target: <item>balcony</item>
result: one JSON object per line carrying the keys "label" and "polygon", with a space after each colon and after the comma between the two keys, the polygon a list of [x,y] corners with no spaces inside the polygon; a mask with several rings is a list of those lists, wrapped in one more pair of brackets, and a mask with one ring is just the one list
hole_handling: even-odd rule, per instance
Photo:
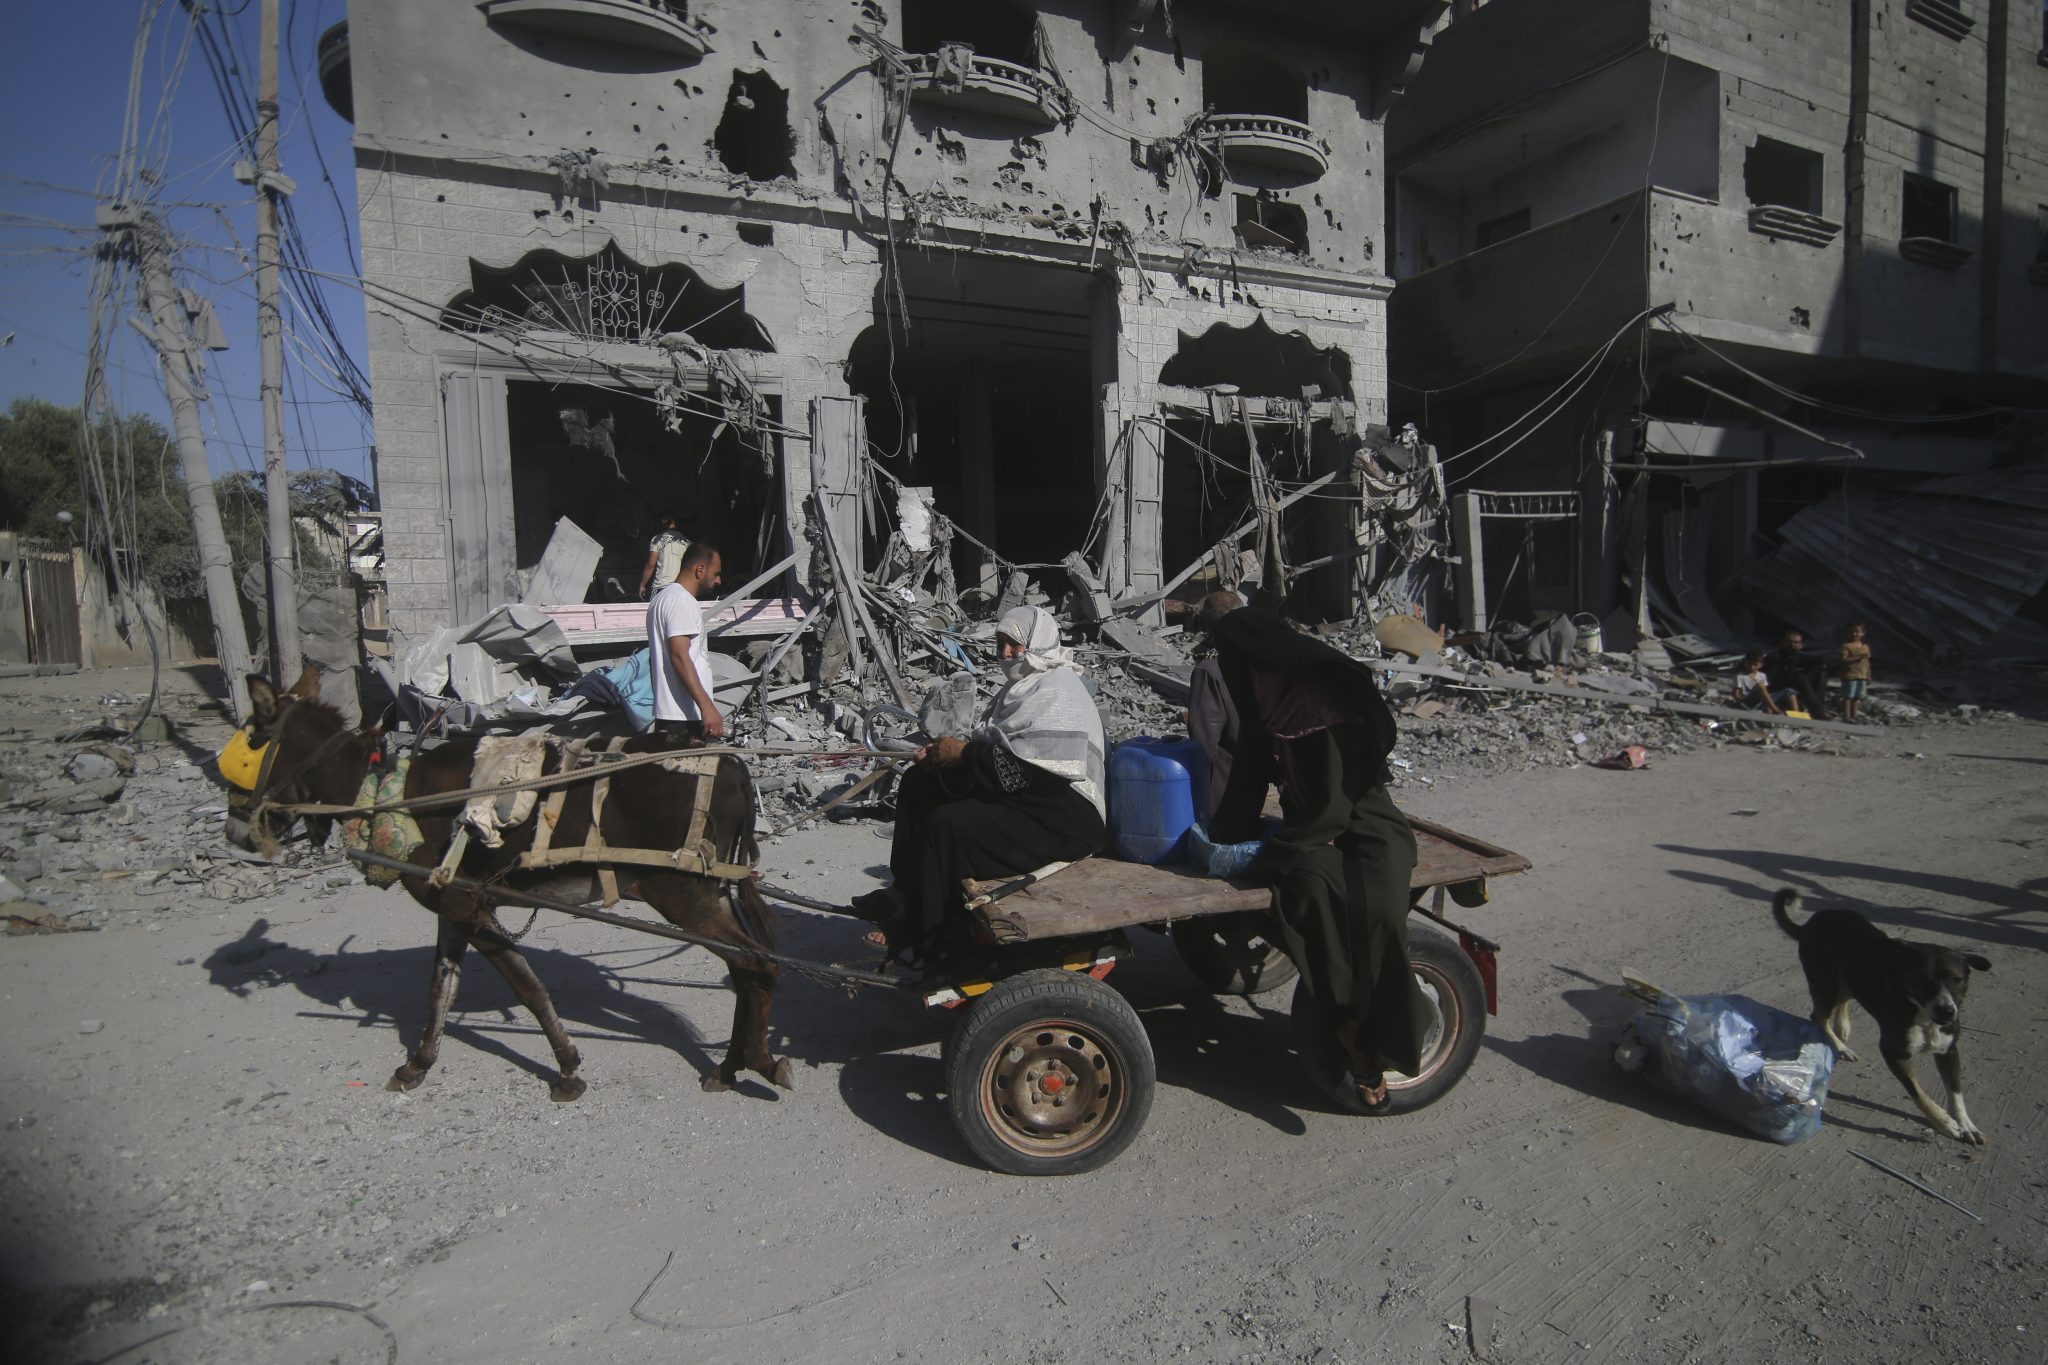
{"label": "balcony", "polygon": [[1203,125],[1203,133],[1229,162],[1262,166],[1300,175],[1307,179],[1318,179],[1330,168],[1327,147],[1307,125],[1289,118],[1262,114],[1220,114],[1208,116]]}
{"label": "balcony", "polygon": [[1024,121],[1048,128],[1065,120],[1068,96],[1060,86],[1033,68],[976,53],[964,46],[950,45],[935,52],[903,54],[903,78],[907,80],[913,100]]}
{"label": "balcony", "polygon": [[1973,250],[1942,238],[1929,236],[1907,236],[1899,241],[1899,253],[1902,258],[1935,268],[1955,271],[1972,258]]}
{"label": "balcony", "polygon": [[354,123],[352,80],[348,24],[344,19],[323,32],[317,43],[318,80],[324,97],[337,114],[349,122]]}
{"label": "balcony", "polygon": [[1751,232],[1776,239],[1792,241],[1823,248],[1832,243],[1841,230],[1841,224],[1815,214],[1779,205],[1758,205],[1749,210],[1748,221]]}
{"label": "balcony", "polygon": [[488,20],[528,30],[590,41],[630,47],[694,61],[711,51],[708,27],[689,16],[687,5],[680,0],[481,0],[480,6]]}
{"label": "balcony", "polygon": [[1945,0],[1908,0],[1905,13],[1911,19],[1954,41],[1962,41],[1973,29],[1976,23],[1958,5]]}

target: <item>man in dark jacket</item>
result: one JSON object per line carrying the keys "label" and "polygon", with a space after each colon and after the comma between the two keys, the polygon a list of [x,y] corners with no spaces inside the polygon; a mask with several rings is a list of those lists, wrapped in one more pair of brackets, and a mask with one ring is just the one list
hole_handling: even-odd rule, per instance
{"label": "man in dark jacket", "polygon": [[1806,653],[1804,633],[1796,629],[1785,631],[1776,649],[1765,657],[1764,666],[1772,692],[1789,689],[1796,693],[1800,709],[1817,718],[1827,715],[1822,663],[1819,656]]}
{"label": "man in dark jacket", "polygon": [[1246,607],[1206,618],[1222,680],[1238,719],[1225,788],[1212,817],[1212,834],[1220,843],[1254,838],[1268,783],[1279,783],[1284,827],[1267,842],[1258,870],[1274,882],[1283,945],[1314,993],[1338,1017],[1338,1039],[1348,1056],[1359,1105],[1371,1112],[1386,1106],[1385,1070],[1416,1074],[1431,1012],[1415,981],[1406,949],[1406,923],[1416,851],[1412,829],[1387,792],[1387,763],[1396,727],[1369,668],[1267,611]]}

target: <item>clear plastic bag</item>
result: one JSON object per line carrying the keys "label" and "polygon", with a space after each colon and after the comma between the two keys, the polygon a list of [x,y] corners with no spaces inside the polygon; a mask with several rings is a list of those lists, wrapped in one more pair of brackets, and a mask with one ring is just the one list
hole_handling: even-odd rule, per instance
{"label": "clear plastic bag", "polygon": [[1770,1141],[1787,1144],[1804,1140],[1819,1130],[1835,1057],[1819,1029],[1810,1021],[1740,995],[1676,996],[1631,978],[1632,992],[1652,1002],[1625,1030],[1615,1049],[1615,1061],[1625,1070],[1640,1071],[1656,1089],[1697,1104]]}

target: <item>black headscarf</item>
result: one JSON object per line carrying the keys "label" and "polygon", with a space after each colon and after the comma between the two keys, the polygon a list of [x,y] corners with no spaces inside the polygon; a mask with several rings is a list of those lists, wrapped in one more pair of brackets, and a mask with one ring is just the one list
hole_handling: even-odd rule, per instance
{"label": "black headscarf", "polygon": [[1297,631],[1278,614],[1248,606],[1226,614],[1210,628],[1225,681],[1239,717],[1239,735],[1229,780],[1212,822],[1212,837],[1226,843],[1254,837],[1267,786],[1273,778],[1276,754],[1253,680],[1256,673],[1275,673],[1295,677],[1320,674],[1331,692],[1344,698],[1352,714],[1347,719],[1363,724],[1370,742],[1367,752],[1374,766],[1382,771],[1396,741],[1395,719],[1380,694],[1372,669],[1320,640]]}

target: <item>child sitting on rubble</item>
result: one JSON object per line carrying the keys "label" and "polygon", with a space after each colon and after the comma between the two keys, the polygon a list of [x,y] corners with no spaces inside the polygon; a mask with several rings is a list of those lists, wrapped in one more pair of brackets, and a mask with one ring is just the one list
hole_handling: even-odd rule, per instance
{"label": "child sitting on rubble", "polygon": [[1840,649],[1840,673],[1843,683],[1843,719],[1853,723],[1859,719],[1860,705],[1867,693],[1871,674],[1871,648],[1864,640],[1866,629],[1864,623],[1856,622],[1849,626]]}
{"label": "child sitting on rubble", "polygon": [[1744,656],[1733,682],[1733,705],[1740,709],[1759,709],[1773,715],[1780,715],[1797,704],[1796,689],[1784,688],[1773,694],[1764,670],[1764,654],[1754,651]]}

